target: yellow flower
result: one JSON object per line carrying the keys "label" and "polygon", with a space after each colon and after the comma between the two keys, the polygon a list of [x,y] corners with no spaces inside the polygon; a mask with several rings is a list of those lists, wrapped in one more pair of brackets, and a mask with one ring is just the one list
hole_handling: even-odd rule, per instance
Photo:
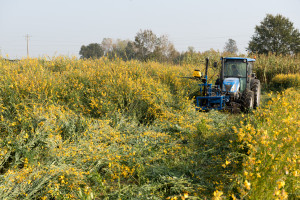
{"label": "yellow flower", "polygon": [[248,191],[249,190],[251,189],[251,183],[246,180],[245,179],[244,185]]}
{"label": "yellow flower", "polygon": [[189,198],[187,197],[189,196],[187,192],[185,192],[184,195],[185,198]]}
{"label": "yellow flower", "polygon": [[233,193],[231,196],[233,200],[237,200],[237,199]]}
{"label": "yellow flower", "polygon": [[214,194],[213,200],[221,200],[223,193],[224,192],[216,190],[215,192],[214,190],[213,196]]}
{"label": "yellow flower", "polygon": [[275,196],[279,196],[280,194],[280,190],[276,190],[274,194]]}
{"label": "yellow flower", "polygon": [[285,183],[284,181],[279,181],[277,182],[278,188],[279,189],[280,189],[284,187]]}

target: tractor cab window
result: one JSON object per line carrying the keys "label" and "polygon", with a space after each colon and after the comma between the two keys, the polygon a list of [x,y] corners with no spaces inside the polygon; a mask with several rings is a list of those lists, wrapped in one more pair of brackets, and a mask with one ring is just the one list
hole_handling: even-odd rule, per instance
{"label": "tractor cab window", "polygon": [[252,72],[252,70],[254,67],[254,63],[252,62],[248,62],[248,76],[250,76]]}
{"label": "tractor cab window", "polygon": [[237,60],[229,59],[225,61],[224,70],[224,78],[239,78],[240,82],[240,92],[242,92],[246,89],[247,73],[247,64],[246,60],[240,60],[242,59]]}
{"label": "tractor cab window", "polygon": [[224,70],[224,76],[225,78],[230,77],[246,78],[247,77],[246,62],[243,61],[245,60],[226,60]]}

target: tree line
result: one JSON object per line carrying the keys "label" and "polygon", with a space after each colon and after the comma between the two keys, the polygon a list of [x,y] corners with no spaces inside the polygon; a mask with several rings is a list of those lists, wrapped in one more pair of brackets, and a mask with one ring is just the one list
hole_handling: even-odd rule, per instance
{"label": "tree line", "polygon": [[[82,45],[79,53],[82,58],[99,58],[103,56],[110,58],[118,57],[127,60],[135,59],[143,61],[152,60],[163,62],[179,63],[182,61],[186,61],[200,52],[196,52],[193,47],[189,47],[186,52],[180,52],[176,50],[173,43],[169,39],[167,35],[158,36],[151,30],[140,30],[136,35],[133,41],[129,40],[123,40],[119,39],[115,40],[111,38],[104,38],[101,43],[92,43],[86,46]],[[300,53],[300,34],[298,29],[294,28],[293,23],[289,21],[289,19],[279,14],[275,16],[268,14],[261,23],[255,27],[255,32],[248,44],[247,50],[249,53],[266,54],[270,52],[278,54],[296,54]],[[235,40],[230,38],[224,47],[224,51],[234,55],[238,54],[238,49]],[[208,51],[215,51],[211,49]]]}
{"label": "tree line", "polygon": [[98,58],[104,56],[111,58],[118,57],[124,60],[128,60],[135,59],[143,61],[150,60],[156,60],[162,62],[174,62],[179,58],[180,54],[175,48],[173,43],[169,39],[167,35],[158,36],[151,30],[141,30],[135,35],[134,41],[128,40],[122,40],[120,39],[114,40],[111,38],[104,38],[101,43],[92,43],[86,46],[85,45],[81,46],[80,52],[81,58]]}

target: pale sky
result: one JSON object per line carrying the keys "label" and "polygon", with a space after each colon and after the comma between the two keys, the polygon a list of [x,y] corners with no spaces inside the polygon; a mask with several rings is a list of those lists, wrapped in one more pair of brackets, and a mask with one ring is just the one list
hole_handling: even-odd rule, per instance
{"label": "pale sky", "polygon": [[136,33],[140,30],[151,29],[156,35],[167,35],[178,51],[186,51],[189,46],[193,46],[197,52],[212,49],[223,51],[226,42],[230,38],[236,41],[240,53],[244,53],[249,41],[254,33],[254,28],[269,14],[281,14],[293,22],[295,28],[300,29],[300,0],[253,0],[249,1],[243,0],[164,0],[0,0],[0,55],[5,57],[7,53],[10,59],[21,58],[27,55],[25,34],[30,34],[29,47],[29,54],[32,58],[46,55],[51,57],[60,55],[71,56],[78,56],[81,45],[87,45],[91,43],[101,43],[103,38],[124,39],[134,40]]}

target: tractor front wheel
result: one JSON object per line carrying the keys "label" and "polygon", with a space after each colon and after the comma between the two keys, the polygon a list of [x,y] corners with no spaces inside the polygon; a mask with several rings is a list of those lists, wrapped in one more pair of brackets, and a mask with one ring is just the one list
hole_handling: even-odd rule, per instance
{"label": "tractor front wheel", "polygon": [[241,108],[243,112],[248,112],[253,109],[254,105],[254,92],[248,89],[245,89],[245,90],[242,95],[241,100],[242,105]]}

